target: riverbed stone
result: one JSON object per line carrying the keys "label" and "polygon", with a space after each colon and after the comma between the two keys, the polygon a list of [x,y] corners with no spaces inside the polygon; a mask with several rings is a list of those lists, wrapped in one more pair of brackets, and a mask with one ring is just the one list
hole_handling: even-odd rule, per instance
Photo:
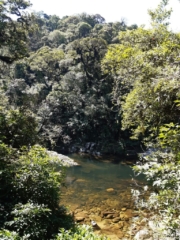
{"label": "riverbed stone", "polygon": [[122,229],[123,228],[125,224],[124,225],[124,221],[119,221],[118,223],[119,229]]}
{"label": "riverbed stone", "polygon": [[74,177],[67,176],[65,180],[66,184],[69,184],[67,185],[73,184],[76,180],[76,178]]}
{"label": "riverbed stone", "polygon": [[110,193],[115,191],[114,190],[113,188],[109,188],[105,190]]}
{"label": "riverbed stone", "polygon": [[126,208],[122,208],[121,211],[126,211]]}
{"label": "riverbed stone", "polygon": [[90,219],[93,221],[97,222],[101,222],[102,218],[100,216],[96,215],[92,214],[94,215],[89,215]]}
{"label": "riverbed stone", "polygon": [[77,209],[79,208],[79,204],[72,204],[71,203],[70,208],[73,212]]}
{"label": "riverbed stone", "polygon": [[127,209],[126,211],[120,212],[120,216],[118,216],[122,219],[121,220],[127,221],[133,217],[133,214],[131,209]]}
{"label": "riverbed stone", "polygon": [[89,215],[90,213],[88,211],[84,210],[83,211],[84,214]]}
{"label": "riverbed stone", "polygon": [[114,223],[112,227],[113,229],[118,230],[120,229],[120,227],[118,223]]}
{"label": "riverbed stone", "polygon": [[85,213],[81,211],[82,212],[75,213],[75,220],[79,222],[82,221],[84,221],[86,217],[87,219],[88,215]]}
{"label": "riverbed stone", "polygon": [[115,223],[119,222],[121,219],[120,217],[117,217],[113,219],[112,222]]}
{"label": "riverbed stone", "polygon": [[113,215],[113,218],[115,218],[119,217],[119,213],[117,212],[116,211]]}
{"label": "riverbed stone", "polygon": [[85,220],[85,218],[81,216],[76,216],[75,219],[77,222],[81,222]]}
{"label": "riverbed stone", "polygon": [[109,214],[104,217],[107,219],[113,219],[113,214]]}
{"label": "riverbed stone", "polygon": [[106,211],[102,212],[102,215],[105,216],[111,214],[113,215],[115,213],[112,211]]}
{"label": "riverbed stone", "polygon": [[98,227],[102,230],[103,229],[109,230],[110,228],[110,223],[106,223],[108,222],[104,220],[103,221],[97,222]]}
{"label": "riverbed stone", "polygon": [[119,239],[122,239],[124,237],[124,233],[121,231],[119,231],[116,233]]}
{"label": "riverbed stone", "polygon": [[83,209],[78,208],[73,212],[76,214],[84,211],[83,210]]}
{"label": "riverbed stone", "polygon": [[121,202],[118,200],[107,199],[106,202],[107,205],[113,209],[120,208]]}
{"label": "riverbed stone", "polygon": [[76,181],[77,183],[86,182],[88,180],[84,179],[77,179]]}

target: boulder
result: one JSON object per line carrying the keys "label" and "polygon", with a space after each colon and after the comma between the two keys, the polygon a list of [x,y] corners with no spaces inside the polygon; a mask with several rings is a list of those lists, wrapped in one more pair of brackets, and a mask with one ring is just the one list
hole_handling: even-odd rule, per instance
{"label": "boulder", "polygon": [[[63,166],[69,167],[74,166],[78,166],[79,164],[77,163],[72,159],[62,154],[60,154],[54,151],[47,151],[47,152],[50,157],[58,159]],[[53,160],[52,158],[52,162],[53,164]]]}

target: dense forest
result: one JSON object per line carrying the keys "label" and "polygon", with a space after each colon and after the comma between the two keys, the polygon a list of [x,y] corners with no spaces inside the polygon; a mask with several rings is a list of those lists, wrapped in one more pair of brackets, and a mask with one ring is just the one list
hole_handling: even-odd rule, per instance
{"label": "dense forest", "polygon": [[137,28],[136,24],[128,28],[124,22],[109,23],[105,23],[105,19],[99,15],[89,15],[85,13],[75,16],[67,16],[61,19],[57,15],[49,16],[41,12],[33,14],[33,33],[29,33],[28,56],[18,61],[14,62],[11,66],[11,70],[7,69],[8,76],[3,75],[6,79],[2,86],[5,90],[6,96],[9,100],[9,105],[15,109],[24,107],[33,113],[37,121],[38,127],[38,134],[40,142],[49,149],[54,149],[61,152],[75,151],[85,148],[87,143],[93,143],[94,147],[90,150],[96,150],[105,153],[123,153],[125,146],[124,140],[125,136],[119,125],[120,119],[117,108],[112,99],[113,78],[112,74],[103,72],[101,66],[101,62],[107,51],[108,45],[119,42],[118,35],[119,31],[124,31]]}
{"label": "dense forest", "polygon": [[107,23],[100,14],[91,15],[84,13],[77,15],[60,17],[42,12],[29,13],[27,9],[31,5],[29,1],[23,0],[0,0],[0,156],[0,239],[88,239],[107,239],[104,237],[96,236],[89,227],[76,225],[64,206],[59,205],[61,186],[65,175],[65,171],[60,160],[49,155],[47,149],[56,151],[60,153],[79,152],[87,152],[93,154],[113,154],[125,156],[129,150],[145,152],[139,155],[139,161],[133,169],[138,173],[144,173],[150,183],[152,190],[148,199],[145,203],[139,196],[149,187],[145,186],[141,194],[137,190],[132,190],[137,208],[148,208],[152,213],[151,220],[163,223],[159,228],[157,224],[156,231],[160,233],[163,239],[174,234],[180,226],[180,191],[179,187],[180,179],[180,154],[179,150],[180,136],[179,116],[180,112],[180,34],[169,30],[169,20],[172,10],[168,10],[168,0],[162,0],[155,10],[148,10],[151,17],[151,28],[138,27],[136,24],[128,26],[125,21]]}

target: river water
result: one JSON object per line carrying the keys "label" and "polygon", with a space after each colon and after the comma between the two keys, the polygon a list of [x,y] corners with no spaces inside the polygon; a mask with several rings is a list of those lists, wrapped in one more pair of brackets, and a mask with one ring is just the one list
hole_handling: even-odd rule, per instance
{"label": "river water", "polygon": [[[82,216],[83,222],[90,224],[92,219],[100,223],[107,221],[105,225],[111,226],[111,230],[113,230],[112,226],[119,224],[124,220],[123,227],[119,227],[118,231],[122,233],[126,231],[130,223],[134,206],[131,194],[131,189],[140,188],[145,184],[144,178],[143,176],[135,177],[134,173],[131,167],[124,162],[114,163],[113,158],[93,159],[87,155],[83,156],[76,154],[69,155],[81,166],[70,167],[67,171],[66,184],[66,188],[62,189],[61,203],[68,207],[72,211],[79,216]],[[121,212],[124,211],[123,213],[127,213],[123,220]],[[115,237],[110,239],[116,239]],[[111,231],[105,232],[106,233]]]}

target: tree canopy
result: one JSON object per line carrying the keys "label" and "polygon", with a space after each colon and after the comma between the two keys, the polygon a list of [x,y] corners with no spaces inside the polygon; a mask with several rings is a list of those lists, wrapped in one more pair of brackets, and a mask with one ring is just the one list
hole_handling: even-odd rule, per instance
{"label": "tree canopy", "polygon": [[1,0],[0,3],[0,60],[9,64],[16,60],[25,56],[28,54],[28,46],[27,42],[28,38],[28,32],[32,32],[32,28],[31,24],[33,19],[31,15],[27,13],[26,9],[31,5],[29,1],[23,0],[19,1],[13,0],[15,1],[7,0]]}

